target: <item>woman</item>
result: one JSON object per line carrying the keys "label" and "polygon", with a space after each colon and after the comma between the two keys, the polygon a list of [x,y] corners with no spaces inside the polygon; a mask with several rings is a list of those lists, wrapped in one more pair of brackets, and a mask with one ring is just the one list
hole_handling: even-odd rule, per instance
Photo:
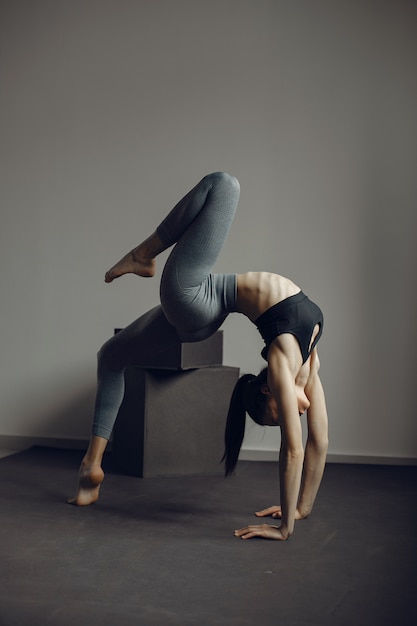
{"label": "woman", "polygon": [[[125,256],[106,273],[105,281],[109,283],[128,272],[149,278],[155,274],[155,259],[158,254],[174,245],[163,271],[160,288],[161,305],[151,310],[108,341],[98,354],[98,383],[92,437],[80,469],[77,494],[69,503],[86,506],[97,500],[104,475],[101,465],[103,454],[111,434],[124,393],[124,369],[129,366],[144,366],[150,354],[154,355],[179,340],[188,342],[204,340],[219,328],[230,312],[242,313],[257,325],[266,343],[263,355],[269,365],[259,376],[245,375],[238,382],[233,393],[227,420],[225,462],[227,475],[234,471],[243,437],[246,411],[261,425],[280,425],[282,436],[279,464],[281,504],[256,513],[260,517],[269,516],[282,518],[280,526],[252,525],[235,531],[236,536],[246,539],[257,536],[280,540],[287,540],[294,531],[294,520],[306,517],[311,511],[323,474],[327,449],[327,417],[324,395],[319,376],[319,363],[316,346],[322,331],[323,321],[320,309],[306,297],[292,281],[279,275],[266,272],[251,272],[243,274],[213,274],[212,270],[230,229],[238,202],[240,189],[236,179],[222,172],[207,175],[176,205],[151,236]],[[300,417],[307,410],[308,436],[305,452],[303,448]]]}

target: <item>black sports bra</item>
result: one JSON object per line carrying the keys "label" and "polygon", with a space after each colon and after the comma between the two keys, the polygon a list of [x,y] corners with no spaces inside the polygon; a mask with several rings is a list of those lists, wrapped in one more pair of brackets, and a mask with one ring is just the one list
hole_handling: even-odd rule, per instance
{"label": "black sports bra", "polygon": [[[287,333],[294,335],[298,341],[302,355],[304,365],[321,336],[323,328],[323,314],[319,307],[313,302],[301,291],[300,292],[283,300],[270,308],[254,321],[259,331],[265,342],[265,347],[260,354],[266,361],[269,348],[273,340],[280,335]],[[321,327],[311,346],[310,345],[314,329],[317,324]]]}

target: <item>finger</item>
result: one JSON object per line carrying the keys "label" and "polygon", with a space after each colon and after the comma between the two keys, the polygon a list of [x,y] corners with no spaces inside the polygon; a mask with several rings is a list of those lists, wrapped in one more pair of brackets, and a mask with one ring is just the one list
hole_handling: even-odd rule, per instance
{"label": "finger", "polygon": [[275,513],[280,513],[280,509],[281,510],[279,506],[272,506],[257,512],[254,514],[258,517],[263,517],[272,515]]}
{"label": "finger", "polygon": [[247,537],[248,535],[255,536],[255,533],[259,533],[259,530],[263,527],[256,525],[250,525],[248,526],[234,531],[234,535],[238,537],[243,538]]}
{"label": "finger", "polygon": [[263,525],[249,525],[241,529],[236,530],[235,529],[234,534],[241,536],[245,534],[245,533],[258,532],[256,533],[264,532],[272,527],[266,524],[261,524]]}
{"label": "finger", "polygon": [[251,530],[250,528],[246,528],[234,532],[234,535],[239,538],[246,540],[257,536],[261,536],[258,530]]}
{"label": "finger", "polygon": [[251,538],[259,536],[258,535],[258,534],[254,532],[248,532],[240,537],[241,539],[246,540]]}

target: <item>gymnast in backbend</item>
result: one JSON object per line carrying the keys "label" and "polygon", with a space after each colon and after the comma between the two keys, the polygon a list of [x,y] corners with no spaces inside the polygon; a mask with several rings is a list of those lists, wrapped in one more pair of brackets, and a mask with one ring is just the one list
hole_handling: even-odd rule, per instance
{"label": "gymnast in backbend", "polygon": [[[258,517],[280,518],[280,525],[254,524],[233,532],[244,540],[255,536],[285,541],[293,534],[295,521],[310,515],[322,478],[328,446],[328,431],[325,398],[319,375],[319,360],[316,346],[324,327],[321,310],[288,278],[269,272],[250,272],[242,274],[213,274],[212,270],[232,224],[238,202],[240,189],[237,179],[219,171],[206,176],[172,209],[153,234],[126,255],[105,274],[107,284],[127,273],[149,278],[155,274],[155,259],[159,253],[174,245],[163,271],[160,288],[161,303],[106,342],[98,354],[98,383],[91,441],[80,467],[77,494],[68,502],[78,505],[87,505],[96,502],[104,475],[100,464],[124,395],[124,371],[125,367],[146,365],[147,358],[179,340],[189,342],[203,340],[215,332],[230,313],[242,313],[256,325],[266,344],[262,354],[268,364],[258,376],[247,374],[240,378],[233,392],[226,423],[224,460],[226,476],[235,469],[244,434],[246,411],[257,424],[281,427],[281,445],[279,457],[280,506],[272,506],[256,513]],[[300,417],[307,412],[308,435],[304,450]]]}

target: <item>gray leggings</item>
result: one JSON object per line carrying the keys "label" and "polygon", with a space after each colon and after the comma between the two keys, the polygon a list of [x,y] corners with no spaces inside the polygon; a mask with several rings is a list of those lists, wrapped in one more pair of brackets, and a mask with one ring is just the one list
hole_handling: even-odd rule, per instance
{"label": "gray leggings", "polygon": [[96,401],[93,423],[93,434],[109,440],[124,394],[124,369],[129,366],[146,367],[151,357],[153,362],[156,355],[180,340],[190,342],[203,340],[215,332],[221,325],[230,312],[236,311],[236,274],[211,274],[212,270],[230,229],[238,202],[240,189],[237,179],[220,172],[204,177],[172,210],[157,228],[158,235],[167,247],[176,244],[170,254],[163,271],[160,288],[161,305],[154,308],[136,320],[105,343],[98,355],[98,379]]}

